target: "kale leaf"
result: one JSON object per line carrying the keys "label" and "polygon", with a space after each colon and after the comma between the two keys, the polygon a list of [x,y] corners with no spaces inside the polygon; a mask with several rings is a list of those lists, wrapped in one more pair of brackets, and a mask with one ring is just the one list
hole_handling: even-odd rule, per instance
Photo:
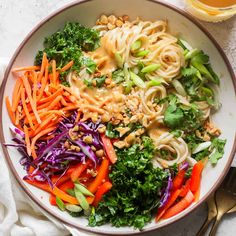
{"label": "kale leaf", "polygon": [[113,166],[109,176],[113,185],[112,189],[103,197],[103,199],[89,217],[89,226],[95,226],[110,223],[116,227],[127,226],[132,226],[135,228],[142,229],[152,218],[152,213],[155,212],[160,200],[160,194],[163,184],[166,184],[168,173],[158,168],[154,168],[151,162],[151,160],[154,154],[154,146],[151,139],[144,136],[142,146],[136,144],[127,149],[117,150],[118,159],[117,164]]}
{"label": "kale leaf", "polygon": [[44,51],[46,53],[48,60],[55,59],[59,68],[65,65],[72,60],[75,62],[71,69],[75,71],[79,71],[82,63],[82,51],[91,51],[95,49],[99,46],[99,34],[96,30],[89,28],[83,26],[76,22],[69,22],[65,24],[64,28],[54,33],[50,36],[45,38],[44,43],[44,49],[38,52],[35,58],[35,64],[40,65],[42,61],[42,56]]}

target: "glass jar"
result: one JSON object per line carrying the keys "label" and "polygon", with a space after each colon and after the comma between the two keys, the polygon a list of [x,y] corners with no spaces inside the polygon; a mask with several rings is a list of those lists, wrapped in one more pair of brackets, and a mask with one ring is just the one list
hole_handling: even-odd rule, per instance
{"label": "glass jar", "polygon": [[[198,0],[185,0],[186,4],[186,10],[191,14],[201,20],[211,22],[217,22],[225,20],[231,17],[236,14],[236,0],[235,1],[233,0],[232,3],[234,5],[232,5],[225,7],[214,7],[210,5],[208,5]],[[206,2],[208,1],[203,1]],[[216,1],[218,0],[214,0]],[[221,0],[223,1],[225,0]]]}

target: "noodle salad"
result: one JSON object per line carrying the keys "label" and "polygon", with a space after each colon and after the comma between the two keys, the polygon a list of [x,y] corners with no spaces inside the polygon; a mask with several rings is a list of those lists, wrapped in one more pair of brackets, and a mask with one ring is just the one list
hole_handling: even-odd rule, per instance
{"label": "noodle salad", "polygon": [[201,50],[193,47],[184,40],[168,33],[168,25],[166,21],[159,20],[152,22],[138,19],[130,21],[128,16],[117,17],[113,15],[108,16],[102,15],[93,28],[87,28],[76,22],[67,22],[65,26],[44,40],[44,48],[38,52],[35,58],[35,65],[15,68],[11,72],[17,77],[11,98],[6,96],[6,106],[12,123],[13,143],[5,145],[15,147],[21,154],[20,163],[27,172],[24,181],[49,193],[50,204],[75,217],[86,216],[90,226],[98,226],[109,222],[115,227],[128,226],[141,229],[155,217],[156,222],[170,218],[181,212],[199,199],[201,175],[207,162],[215,165],[224,153],[225,140],[218,138],[222,131],[212,122],[211,113],[220,108],[214,89],[221,82],[210,64],[209,57]]}

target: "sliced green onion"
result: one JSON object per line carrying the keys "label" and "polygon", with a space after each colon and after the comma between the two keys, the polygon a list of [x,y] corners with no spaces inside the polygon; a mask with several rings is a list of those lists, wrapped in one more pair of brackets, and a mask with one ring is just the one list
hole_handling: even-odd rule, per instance
{"label": "sliced green onion", "polygon": [[75,188],[76,188],[83,194],[87,196],[91,196],[92,198],[94,196],[89,190],[82,185],[80,184],[75,184]]}
{"label": "sliced green onion", "polygon": [[192,154],[195,154],[204,150],[211,146],[211,142],[209,141],[205,142],[199,144],[192,150]]}
{"label": "sliced green onion", "polygon": [[188,49],[185,49],[183,54],[184,54],[185,57],[186,55],[189,51]]}
{"label": "sliced green onion", "polygon": [[115,57],[116,63],[117,61],[117,66],[120,68],[124,67],[123,66],[123,60],[120,54],[116,52],[114,55]]}
{"label": "sliced green onion", "polygon": [[193,49],[187,53],[184,57],[185,57],[185,60],[188,60],[192,58],[200,52],[200,50],[198,49]]}
{"label": "sliced green onion", "polygon": [[172,82],[172,84],[178,93],[182,96],[186,96],[187,95],[185,90],[181,83],[176,79],[175,78]]}
{"label": "sliced green onion", "polygon": [[179,40],[184,47],[189,50],[189,51],[193,49],[191,45],[188,44],[190,43],[188,43],[184,40],[180,38],[179,39]]}
{"label": "sliced green onion", "polygon": [[131,44],[131,51],[134,52],[138,50],[138,48],[139,50],[142,44],[141,40],[137,40]]}
{"label": "sliced green onion", "polygon": [[88,210],[89,208],[89,203],[87,201],[85,196],[76,188],[74,189],[76,198],[80,204],[80,205],[84,210]]}
{"label": "sliced green onion", "polygon": [[148,82],[148,87],[157,86],[158,86],[162,83],[159,81],[154,79]]}
{"label": "sliced green onion", "polygon": [[123,68],[125,79],[124,85],[125,89],[125,93],[128,94],[130,92],[133,85],[133,83],[130,78],[130,74],[129,71],[128,66],[125,62],[124,66],[124,70]]}
{"label": "sliced green onion", "polygon": [[144,57],[149,54],[150,51],[148,50],[143,50],[138,52],[134,55],[137,57]]}
{"label": "sliced green onion", "polygon": [[151,64],[149,65],[144,67],[141,71],[143,73],[150,73],[155,71],[160,68],[160,64]]}
{"label": "sliced green onion", "polygon": [[137,75],[135,73],[131,72],[130,71],[130,76],[132,81],[133,81],[135,85],[141,88],[145,88],[146,86],[145,82]]}
{"label": "sliced green onion", "polygon": [[63,211],[65,210],[65,205],[63,201],[57,196],[56,197],[56,203],[60,210]]}
{"label": "sliced green onion", "polygon": [[70,195],[74,197],[75,197],[75,194],[74,189],[67,189],[66,192]]}
{"label": "sliced green onion", "polygon": [[205,87],[201,87],[201,92],[205,95],[209,97],[215,96],[214,95],[213,91],[209,88]]}
{"label": "sliced green onion", "polygon": [[203,80],[201,74],[199,70],[197,70],[196,74],[197,78],[200,78],[198,79]]}
{"label": "sliced green onion", "polygon": [[79,206],[71,204],[65,204],[65,207],[68,211],[73,212],[81,212],[82,210],[83,209]]}

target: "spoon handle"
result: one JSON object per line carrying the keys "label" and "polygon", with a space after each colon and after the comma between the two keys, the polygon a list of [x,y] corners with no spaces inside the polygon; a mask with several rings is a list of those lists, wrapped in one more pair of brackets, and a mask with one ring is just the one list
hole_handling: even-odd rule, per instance
{"label": "spoon handle", "polygon": [[216,217],[210,217],[212,218],[207,217],[204,223],[200,229],[197,233],[196,236],[203,236],[212,220]]}
{"label": "spoon handle", "polygon": [[216,234],[217,229],[222,217],[224,214],[225,213],[222,213],[218,212],[217,216],[213,225],[209,234],[209,236],[215,236]]}

